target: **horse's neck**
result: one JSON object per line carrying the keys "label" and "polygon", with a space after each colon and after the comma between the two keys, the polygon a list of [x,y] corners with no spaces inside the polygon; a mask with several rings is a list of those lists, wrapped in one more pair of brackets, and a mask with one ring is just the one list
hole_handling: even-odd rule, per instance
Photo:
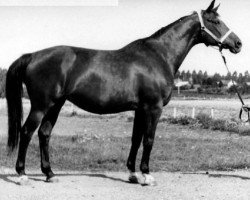
{"label": "horse's neck", "polygon": [[155,48],[155,49],[159,54],[165,61],[171,69],[173,76],[177,71],[188,53],[195,44],[199,43],[198,37],[200,30],[200,24],[196,15],[194,14],[180,19],[168,26],[160,30],[151,36],[150,40]]}

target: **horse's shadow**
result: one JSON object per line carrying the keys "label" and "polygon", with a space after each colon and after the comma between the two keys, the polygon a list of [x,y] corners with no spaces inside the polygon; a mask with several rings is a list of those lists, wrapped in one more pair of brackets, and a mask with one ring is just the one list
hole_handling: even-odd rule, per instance
{"label": "horse's shadow", "polygon": [[[66,174],[60,173],[55,175],[58,177],[75,176],[83,176],[97,178],[109,179],[110,180],[125,183],[130,184],[132,183],[127,180],[124,180],[124,179],[109,175],[102,173],[74,173]],[[233,174],[227,174],[217,173],[211,174],[213,173],[197,172],[184,172],[181,174],[194,175],[202,175],[207,176],[211,178],[238,178],[244,180],[250,180],[250,177],[246,176],[237,175]],[[18,185],[20,184],[16,181],[11,179],[16,178],[19,176],[15,174],[0,174],[0,179],[8,183],[12,183],[13,184]],[[45,178],[46,177],[41,174],[37,174],[28,174],[30,180],[40,182],[46,182]]]}
{"label": "horse's shadow", "polygon": [[[55,175],[58,177],[75,176],[83,176],[97,178],[109,179],[110,180],[125,183],[131,183],[127,180],[124,180],[124,179],[109,175],[100,173],[95,174],[93,173],[74,173],[66,174],[60,173]],[[15,174],[0,174],[0,179],[6,182],[11,183],[16,185],[20,185],[19,184],[17,181],[11,180],[14,178],[19,176]],[[46,182],[45,178],[46,177],[41,174],[27,174],[30,180],[31,180],[39,182]]]}
{"label": "horse's shadow", "polygon": [[244,180],[250,180],[250,177],[238,175],[232,174],[228,174],[216,173],[212,174],[214,173],[203,172],[205,173],[201,172],[185,172],[181,174],[188,174],[199,175],[203,175],[207,176],[211,178],[238,178]]}
{"label": "horse's shadow", "polygon": [[16,185],[20,185],[18,183],[10,179],[9,177],[15,177],[18,175],[8,174],[0,174],[0,179],[6,182],[11,183]]}

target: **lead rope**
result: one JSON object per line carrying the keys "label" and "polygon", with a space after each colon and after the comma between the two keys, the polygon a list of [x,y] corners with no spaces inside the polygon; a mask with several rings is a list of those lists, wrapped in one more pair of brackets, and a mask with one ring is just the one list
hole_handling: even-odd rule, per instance
{"label": "lead rope", "polygon": [[[243,121],[242,118],[242,114],[244,112],[242,111],[247,112],[248,119],[244,122],[250,122],[250,112],[249,114],[250,108],[246,106],[245,106],[244,102],[239,92],[233,79],[232,77],[231,79],[232,83],[235,89],[239,99],[241,102],[242,106],[239,113],[239,118],[242,122]],[[228,72],[229,73],[231,74],[227,64],[226,59],[222,52],[222,50],[223,49],[219,48],[220,53],[224,63]]]}

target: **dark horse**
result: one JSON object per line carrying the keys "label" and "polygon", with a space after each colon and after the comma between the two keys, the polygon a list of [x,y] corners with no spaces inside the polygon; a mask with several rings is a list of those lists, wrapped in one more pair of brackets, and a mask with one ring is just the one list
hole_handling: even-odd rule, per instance
{"label": "dark horse", "polygon": [[[208,8],[188,15],[159,30],[149,37],[137,40],[118,50],[111,51],[97,50],[65,46],[59,46],[46,49],[33,53],[23,55],[12,64],[8,70],[6,84],[6,95],[8,107],[8,146],[11,152],[16,148],[19,141],[19,149],[16,167],[16,171],[20,176],[25,175],[25,159],[28,145],[35,130],[40,125],[38,130],[41,158],[41,170],[46,176],[48,181],[53,181],[55,174],[51,171],[48,148],[52,129],[56,122],[61,108],[67,100],[87,111],[99,114],[116,113],[130,110],[134,110],[135,114],[132,139],[132,144],[127,163],[130,174],[129,181],[138,182],[135,172],[135,162],[138,149],[143,142],[143,151],[140,168],[144,176],[144,184],[154,184],[154,179],[149,173],[149,161],[157,124],[163,108],[170,100],[173,84],[174,76],[187,54],[194,45],[201,43],[227,49],[234,53],[240,52],[242,44],[240,40],[221,20],[217,12],[218,7],[214,8],[215,1],[213,0]],[[26,85],[31,104],[31,111],[22,127],[22,83]]]}

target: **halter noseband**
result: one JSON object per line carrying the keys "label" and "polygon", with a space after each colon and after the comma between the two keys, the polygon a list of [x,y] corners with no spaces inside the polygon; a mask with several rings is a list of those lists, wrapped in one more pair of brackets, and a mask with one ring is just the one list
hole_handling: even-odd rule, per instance
{"label": "halter noseband", "polygon": [[206,27],[205,27],[201,13],[202,13],[201,9],[200,11],[196,11],[198,15],[199,20],[201,25],[201,30],[203,30],[211,36],[214,40],[218,42],[219,46],[221,46],[224,41],[230,34],[231,32],[232,34],[232,30],[229,29],[225,35],[223,37],[219,38],[215,35]]}

